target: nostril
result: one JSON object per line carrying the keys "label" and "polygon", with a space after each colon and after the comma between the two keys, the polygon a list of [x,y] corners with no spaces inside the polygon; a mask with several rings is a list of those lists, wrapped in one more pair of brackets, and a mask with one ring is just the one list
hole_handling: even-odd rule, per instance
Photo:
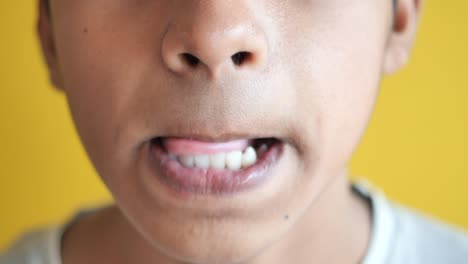
{"label": "nostril", "polygon": [[252,55],[250,52],[242,51],[243,52],[239,52],[231,56],[231,58],[233,62],[236,66],[240,66],[247,61],[251,59]]}
{"label": "nostril", "polygon": [[190,65],[192,67],[196,67],[200,62],[200,60],[196,57],[191,54],[187,53],[184,53],[180,55],[184,61],[186,61],[188,65]]}

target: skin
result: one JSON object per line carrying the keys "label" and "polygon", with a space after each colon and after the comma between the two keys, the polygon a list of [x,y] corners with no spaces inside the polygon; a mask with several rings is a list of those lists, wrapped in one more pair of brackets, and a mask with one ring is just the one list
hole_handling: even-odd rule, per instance
{"label": "skin", "polygon": [[[416,0],[400,0],[395,13],[389,0],[311,0],[307,1],[181,0],[97,0],[91,1],[51,0],[49,17],[44,2],[40,0],[38,31],[52,83],[66,95],[74,122],[87,152],[100,176],[115,198],[116,204],[82,219],[67,230],[62,243],[63,263],[226,263],[324,263],[357,263],[364,257],[369,243],[371,222],[369,205],[350,191],[346,170],[348,162],[365,129],[375,103],[381,78],[384,74],[395,72],[405,64],[409,56],[419,17],[421,3]],[[194,135],[213,141],[234,138],[274,136],[285,141],[284,154],[272,171],[272,179],[259,188],[234,195],[220,197],[197,195],[181,198],[173,195],[161,184],[148,184],[151,177],[147,164],[149,141],[153,136]],[[251,56],[242,64],[234,66],[231,55],[246,50]],[[181,53],[189,53],[201,60],[197,67],[191,67],[180,57]]]}

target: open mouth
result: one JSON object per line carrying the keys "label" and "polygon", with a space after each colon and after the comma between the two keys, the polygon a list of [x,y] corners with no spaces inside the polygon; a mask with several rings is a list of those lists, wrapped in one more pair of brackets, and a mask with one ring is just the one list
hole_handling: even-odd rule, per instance
{"label": "open mouth", "polygon": [[160,179],[167,185],[179,193],[212,194],[230,194],[255,187],[269,178],[271,168],[277,163],[283,152],[283,141],[273,138],[238,139],[224,142],[201,141],[187,138],[171,137],[159,137],[151,139],[151,151],[152,163]]}

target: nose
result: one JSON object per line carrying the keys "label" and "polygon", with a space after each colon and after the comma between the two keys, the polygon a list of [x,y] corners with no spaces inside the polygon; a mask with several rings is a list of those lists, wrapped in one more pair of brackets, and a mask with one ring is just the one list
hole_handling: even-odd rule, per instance
{"label": "nose", "polygon": [[265,66],[268,54],[268,47],[266,37],[263,30],[259,27],[259,23],[255,21],[252,10],[249,10],[249,6],[242,0],[202,0],[198,1],[173,1],[184,7],[177,6],[174,16],[167,29],[162,41],[162,56],[164,63],[168,69],[175,73],[186,76],[195,74],[201,71],[206,71],[211,79],[218,78],[227,71],[235,72],[246,69],[259,70]]}

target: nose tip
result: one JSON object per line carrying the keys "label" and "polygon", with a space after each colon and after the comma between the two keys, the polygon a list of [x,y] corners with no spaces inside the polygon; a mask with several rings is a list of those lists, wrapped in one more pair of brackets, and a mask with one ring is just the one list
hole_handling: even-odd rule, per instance
{"label": "nose tip", "polygon": [[218,78],[221,72],[230,71],[238,71],[244,69],[248,69],[259,70],[266,64],[268,49],[265,36],[262,31],[250,20],[241,15],[226,16],[226,10],[221,14],[216,14],[205,11],[202,15],[192,14],[188,19],[186,14],[181,21],[176,20],[168,26],[162,45],[162,57],[165,64],[171,71],[183,75],[189,75],[201,71],[206,71],[211,78]]}

